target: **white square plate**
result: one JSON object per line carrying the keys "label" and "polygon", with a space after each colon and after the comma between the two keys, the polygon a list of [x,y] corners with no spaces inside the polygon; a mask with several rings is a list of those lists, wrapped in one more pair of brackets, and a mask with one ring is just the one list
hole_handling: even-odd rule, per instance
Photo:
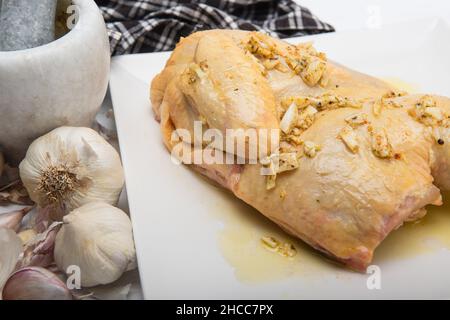
{"label": "white square plate", "polygon": [[[450,298],[450,235],[450,220],[433,208],[428,215],[433,216],[426,224],[406,227],[395,232],[377,251],[374,262],[381,272],[381,289],[368,290],[369,275],[354,273],[332,263],[283,233],[263,216],[228,193],[212,185],[186,167],[175,165],[163,145],[158,124],[154,119],[148,97],[150,81],[163,67],[170,53],[155,53],[121,56],[113,59],[110,85],[126,178],[128,196],[144,296],[148,299],[178,298],[183,299],[336,298]],[[328,34],[288,40],[294,43],[314,39],[316,48],[327,53],[329,58],[359,71],[383,78],[404,79],[419,91],[450,96],[450,29],[444,22],[437,20],[423,20],[392,26],[378,30]],[[264,249],[259,243],[263,235],[272,235],[295,243],[298,254],[290,260]]]}

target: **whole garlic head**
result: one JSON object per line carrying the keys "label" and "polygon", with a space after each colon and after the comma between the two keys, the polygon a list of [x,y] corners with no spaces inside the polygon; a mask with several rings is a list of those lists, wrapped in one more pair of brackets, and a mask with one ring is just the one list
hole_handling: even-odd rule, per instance
{"label": "whole garlic head", "polygon": [[20,164],[20,177],[32,200],[42,207],[52,204],[64,204],[65,208],[70,211],[92,201],[101,201],[112,204],[116,204],[124,183],[123,170],[118,152],[96,132],[92,129],[81,127],[60,127],[37,139],[30,145],[25,158]]}
{"label": "whole garlic head", "polygon": [[99,202],[95,202],[84,205],[63,217],[63,225],[56,236],[54,254],[56,264],[60,270],[66,270],[69,266],[74,265],[80,268],[82,286],[87,287],[115,282],[124,272],[136,268],[135,249],[133,239],[131,222],[129,218],[123,211],[108,204]]}

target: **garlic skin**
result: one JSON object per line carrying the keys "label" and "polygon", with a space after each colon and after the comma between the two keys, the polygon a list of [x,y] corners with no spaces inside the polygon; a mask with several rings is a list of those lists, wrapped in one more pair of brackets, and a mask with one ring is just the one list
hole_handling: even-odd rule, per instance
{"label": "garlic skin", "polygon": [[2,291],[2,296],[3,300],[72,300],[73,296],[72,295],[64,283],[53,273],[41,267],[26,267],[13,273],[6,282]]}
{"label": "garlic skin", "polygon": [[20,229],[21,223],[23,218],[28,212],[32,210],[32,207],[25,207],[25,208],[18,210],[6,213],[4,213],[0,214],[0,228],[7,228],[11,229],[16,232]]}
{"label": "garlic skin", "polygon": [[55,204],[63,205],[68,212],[89,202],[100,201],[112,204],[116,204],[124,183],[124,175],[119,155],[115,149],[95,131],[89,128],[79,127],[60,127],[37,139],[30,145],[25,158],[20,164],[20,177],[32,200],[42,207]]}
{"label": "garlic skin", "polygon": [[14,231],[8,228],[0,228],[0,290],[2,289],[10,274],[14,270],[22,252],[22,243],[20,239]]}
{"label": "garlic skin", "polygon": [[85,205],[64,216],[62,226],[56,237],[54,253],[55,262],[60,270],[65,270],[72,265],[79,266],[81,274],[81,286],[88,287],[111,283],[118,279],[124,272],[136,268],[135,250],[130,219],[123,211],[108,204],[99,202],[94,202]]}

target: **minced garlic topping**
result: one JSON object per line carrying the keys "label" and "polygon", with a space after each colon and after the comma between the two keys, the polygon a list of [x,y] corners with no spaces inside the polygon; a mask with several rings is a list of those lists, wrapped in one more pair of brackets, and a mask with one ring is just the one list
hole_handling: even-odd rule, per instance
{"label": "minced garlic topping", "polygon": [[371,128],[370,133],[371,131],[371,145],[373,153],[378,157],[386,159],[393,158],[394,154],[392,146],[389,141],[388,137],[384,128]]}
{"label": "minced garlic topping", "polygon": [[244,47],[247,51],[261,59],[266,59],[263,62],[264,67],[268,70],[276,69],[282,72],[287,72],[285,65],[296,74],[300,76],[305,83],[310,86],[314,86],[318,84],[324,84],[323,78],[326,76],[327,62],[325,53],[318,52],[313,48],[311,43],[302,44],[297,46],[288,46],[286,50],[281,51],[267,35],[255,32],[250,36]]}
{"label": "minced garlic topping", "polygon": [[303,142],[303,141],[300,136],[301,135],[301,131],[300,131],[296,128],[294,128],[289,134],[281,136],[281,141],[279,142],[286,142],[295,146],[300,146]]}
{"label": "minced garlic topping", "polygon": [[339,136],[343,141],[348,148],[352,153],[357,153],[359,149],[358,141],[356,133],[350,125],[347,125],[340,131]]}
{"label": "minced garlic topping", "polygon": [[315,118],[315,116],[318,112],[317,109],[312,106],[309,106],[301,112],[299,118],[298,116],[297,125],[298,127],[304,130],[308,129],[313,123]]}
{"label": "minced garlic topping", "polygon": [[428,126],[434,127],[435,126],[443,126],[447,127],[447,122],[448,116],[437,106],[435,101],[432,96],[425,95],[417,102],[413,108],[409,110],[409,114],[418,121]]}
{"label": "minced garlic topping", "polygon": [[260,161],[263,166],[268,170],[268,174],[266,177],[266,189],[268,190],[273,189],[276,185],[276,176],[281,173],[287,171],[293,170],[299,167],[298,157],[297,152],[292,152],[288,153],[275,153],[269,156],[264,158]]}
{"label": "minced garlic topping", "polygon": [[321,147],[317,144],[311,141],[305,141],[303,145],[304,145],[304,154],[309,157],[312,158],[317,154],[317,151],[320,151]]}
{"label": "minced garlic topping", "polygon": [[268,58],[270,59],[275,57],[273,49],[267,44],[261,41],[255,37],[251,35],[246,45],[246,49],[251,53],[257,55],[258,55],[264,58]]}
{"label": "minced garlic topping", "polygon": [[265,236],[261,238],[261,241],[264,247],[272,251],[276,250],[279,245],[280,245],[280,240],[279,242],[276,238],[269,236]]}
{"label": "minced garlic topping", "polygon": [[272,252],[275,252],[283,256],[288,258],[293,257],[296,255],[297,251],[295,247],[292,243],[286,242],[282,242],[275,238],[276,237],[269,236],[265,236],[261,238],[261,243],[265,249],[266,249]]}
{"label": "minced garlic topping", "polygon": [[296,104],[292,103],[286,111],[283,116],[283,117],[280,122],[280,129],[284,132],[282,133],[288,134],[295,125],[296,125],[298,117],[298,108]]}
{"label": "minced garlic topping", "polygon": [[354,128],[358,126],[363,125],[368,123],[367,116],[365,113],[357,113],[359,114],[354,114],[346,118],[345,120],[350,126]]}
{"label": "minced garlic topping", "polygon": [[[280,141],[286,145],[283,150],[290,150],[286,146],[290,146],[297,150],[299,146],[303,145],[303,153],[309,157],[314,157],[321,147],[311,142],[304,142],[301,138],[301,134],[313,124],[319,112],[325,110],[348,107],[358,109],[362,108],[362,102],[345,97],[328,93],[326,93],[316,97],[308,96],[291,96],[282,98],[279,105],[279,112],[281,115],[280,126],[282,133]],[[363,113],[358,113],[348,117],[346,121],[350,126],[354,128],[368,123],[367,115]],[[349,143],[349,147],[353,151],[355,147],[352,143],[351,136],[344,131],[343,138]]]}
{"label": "minced garlic topping", "polygon": [[397,101],[391,99],[394,98],[401,97],[406,95],[407,93],[403,91],[390,91],[386,93],[382,96],[382,97],[374,101],[373,107],[373,111],[374,115],[378,116],[380,115],[383,108],[384,107],[391,107],[400,108],[404,106]]}
{"label": "minced garlic topping", "polygon": [[281,173],[281,172],[293,170],[299,167],[299,161],[298,163],[297,153],[293,152],[291,153],[281,153],[279,156],[279,161],[277,173]]}
{"label": "minced garlic topping", "polygon": [[310,58],[306,66],[300,73],[300,75],[304,81],[307,85],[312,86],[316,85],[321,79],[325,72],[327,67],[327,65],[326,61],[324,61],[318,58],[314,57],[315,58]]}
{"label": "minced garlic topping", "polygon": [[208,69],[205,61],[204,63],[200,63],[203,65],[203,69],[201,65],[195,63],[191,63],[184,71],[182,75],[183,76],[187,78],[187,83],[189,84],[193,84],[199,79],[206,79],[208,75],[204,72]]}
{"label": "minced garlic topping", "polygon": [[296,96],[284,97],[280,102],[282,108],[285,108],[293,103],[295,103],[299,109],[303,109],[309,106],[313,106],[315,108],[319,111],[328,110],[347,107],[352,108],[362,108],[362,103],[354,100],[350,98],[330,93],[325,93],[317,97],[305,96]]}

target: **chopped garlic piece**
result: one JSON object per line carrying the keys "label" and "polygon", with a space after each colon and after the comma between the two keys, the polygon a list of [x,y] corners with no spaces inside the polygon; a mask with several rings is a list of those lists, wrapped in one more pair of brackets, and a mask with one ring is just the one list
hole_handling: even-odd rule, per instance
{"label": "chopped garlic piece", "polygon": [[287,110],[284,115],[280,123],[280,128],[283,132],[287,134],[289,133],[296,122],[298,117],[298,111],[296,103],[292,103]]}
{"label": "chopped garlic piece", "polygon": [[280,173],[298,168],[299,164],[297,154],[297,152],[289,152],[287,153],[273,154],[260,160],[261,163],[267,171],[263,174],[266,174],[266,189],[268,190],[273,189],[276,185],[276,177],[278,173]]}
{"label": "chopped garlic piece", "polygon": [[340,131],[339,136],[343,141],[351,152],[355,153],[358,152],[359,148],[357,137],[356,133],[351,126],[346,126]]}
{"label": "chopped garlic piece", "polygon": [[447,116],[440,108],[436,106],[436,102],[431,95],[425,95],[416,103],[414,107],[408,110],[409,114],[418,121],[428,126],[439,126],[446,125]]}
{"label": "chopped garlic piece", "polygon": [[269,251],[278,253],[282,256],[290,258],[296,255],[297,251],[294,245],[288,242],[282,242],[271,236],[265,236],[261,238],[261,243],[265,249],[269,250]]}
{"label": "chopped garlic piece", "polygon": [[283,58],[284,63],[296,74],[300,76],[305,83],[310,86],[314,86],[320,82],[323,86],[326,80],[321,81],[324,77],[327,67],[327,59],[325,54],[317,51],[310,45],[306,46],[302,45],[296,47],[294,46],[288,46],[287,49],[282,51],[268,36],[260,33],[254,32],[244,44],[246,50],[261,59],[270,59],[263,62],[265,67],[267,70],[276,69],[282,72],[287,72],[288,70],[284,64],[280,61],[276,62],[275,57]]}
{"label": "chopped garlic piece", "polygon": [[438,121],[442,121],[443,119],[443,115],[441,109],[440,109],[437,107],[427,107],[429,108],[425,108],[424,113],[425,116],[429,116],[429,117],[433,118]]}
{"label": "chopped garlic piece", "polygon": [[303,71],[300,72],[300,75],[307,85],[312,86],[316,85],[320,80],[324,74],[326,70],[327,65],[326,62],[318,58],[314,58],[306,67]]}
{"label": "chopped garlic piece", "polygon": [[290,134],[283,136],[282,137],[282,141],[284,141],[288,142],[293,143],[293,144],[298,146],[302,144],[303,142],[299,134],[297,134],[295,129],[297,129],[298,128],[294,128]]}
{"label": "chopped garlic piece", "polygon": [[265,172],[266,175],[274,175],[276,174],[278,169],[279,155],[277,154],[271,154],[271,155],[261,159],[260,162],[264,167],[266,169]]}
{"label": "chopped garlic piece", "polygon": [[318,113],[317,109],[316,108],[312,106],[308,106],[302,113],[301,115],[304,116],[312,116],[316,114],[317,113]]}
{"label": "chopped garlic piece", "polygon": [[263,65],[267,70],[271,70],[275,68],[280,62],[279,60],[275,59],[267,59],[263,61]]}
{"label": "chopped garlic piece", "polygon": [[312,106],[309,106],[301,112],[299,118],[298,116],[298,120],[297,124],[300,128],[305,130],[311,126],[314,121],[315,117],[315,116],[318,112],[317,109]]}
{"label": "chopped garlic piece", "polygon": [[382,129],[373,129],[371,133],[372,133],[372,139],[371,144],[373,153],[374,153],[377,157],[389,159],[387,158],[392,158],[394,154],[392,146],[389,141],[388,137],[384,128]]}
{"label": "chopped garlic piece", "polygon": [[316,97],[306,96],[297,96],[285,97],[281,99],[281,106],[285,108],[291,104],[295,103],[299,109],[303,109],[309,106],[313,106],[315,108],[319,111],[332,109],[343,108],[354,108],[358,109],[362,108],[362,103],[360,102],[344,96],[337,95],[330,93],[325,93],[321,95]]}
{"label": "chopped garlic piece", "polygon": [[294,245],[286,242],[279,246],[277,252],[281,255],[285,257],[289,257],[290,258],[295,256],[297,252],[297,251]]}
{"label": "chopped garlic piece", "polygon": [[267,169],[266,174],[269,175],[275,175],[282,172],[292,170],[298,168],[299,164],[298,161],[297,152],[288,152],[286,153],[275,153],[271,155],[260,160],[260,163]]}
{"label": "chopped garlic piece", "polygon": [[343,96],[337,95],[330,93],[326,93],[321,96],[320,97],[321,101],[321,105],[318,109],[320,110],[342,108],[355,108],[359,109],[362,108],[362,103],[354,100],[350,98]]}
{"label": "chopped garlic piece", "polygon": [[269,236],[265,236],[261,238],[261,243],[262,241],[263,246],[271,251],[276,251],[280,244],[280,243],[276,238]]}
{"label": "chopped garlic piece", "polygon": [[251,36],[246,45],[246,49],[253,54],[255,54],[265,58],[272,58],[274,57],[274,53],[272,49],[266,44],[252,36]]}
{"label": "chopped garlic piece", "polygon": [[188,84],[194,84],[198,79],[202,80],[207,79],[207,75],[198,64],[194,63],[191,63],[184,71],[182,75],[184,77],[185,77]]}
{"label": "chopped garlic piece", "polygon": [[280,173],[286,171],[293,170],[299,167],[299,161],[298,163],[297,153],[293,152],[291,153],[281,153],[279,156],[279,161],[277,173]]}
{"label": "chopped garlic piece", "polygon": [[305,141],[304,144],[304,151],[305,155],[311,158],[315,157],[316,153],[321,149],[319,145],[311,141]]}
{"label": "chopped garlic piece", "polygon": [[355,127],[366,124],[368,123],[367,116],[365,113],[357,113],[359,114],[354,114],[350,116],[345,119],[346,122],[353,127]]}

